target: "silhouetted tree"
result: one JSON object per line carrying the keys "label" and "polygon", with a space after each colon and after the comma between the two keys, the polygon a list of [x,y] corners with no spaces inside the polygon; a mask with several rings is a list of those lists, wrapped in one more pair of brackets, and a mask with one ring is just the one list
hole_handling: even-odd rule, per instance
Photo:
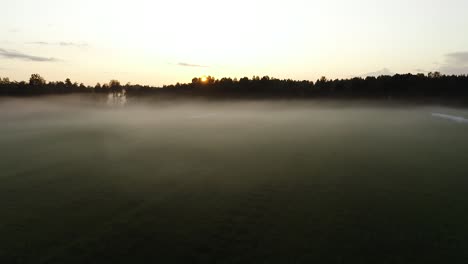
{"label": "silhouetted tree", "polygon": [[444,75],[438,72],[431,73],[427,75],[421,74],[397,74],[393,76],[386,76],[330,80],[325,77],[320,78],[316,83],[308,81],[281,80],[267,76],[261,77],[255,76],[251,79],[244,77],[239,80],[228,78],[217,79],[211,76],[203,80],[197,77],[192,79],[191,83],[186,84],[182,83],[160,87],[145,86],[128,83],[123,87],[118,80],[112,80],[107,84],[87,87],[83,84],[73,83],[68,79],[63,82],[47,82],[38,74],[32,74],[29,83],[12,81],[7,78],[0,78],[0,95],[10,95],[21,96],[42,94],[85,93],[91,92],[102,93],[120,93],[126,90],[129,96],[134,96],[152,94],[156,95],[224,97],[232,98],[243,97],[312,98],[380,98],[384,99],[393,98],[427,98],[440,101],[447,99],[468,103],[468,75]]}
{"label": "silhouetted tree", "polygon": [[41,86],[46,84],[46,83],[45,79],[38,74],[32,74],[30,78],[29,83],[32,86]]}
{"label": "silhouetted tree", "polygon": [[9,84],[10,82],[9,78],[7,77],[3,77],[5,78],[0,78],[0,84],[5,85]]}
{"label": "silhouetted tree", "polygon": [[429,72],[428,75],[429,78],[440,78],[441,76],[440,72],[436,72],[438,71],[434,72]]}
{"label": "silhouetted tree", "polygon": [[109,83],[109,87],[112,93],[117,93],[121,91],[122,87],[119,81],[117,80],[111,80]]}

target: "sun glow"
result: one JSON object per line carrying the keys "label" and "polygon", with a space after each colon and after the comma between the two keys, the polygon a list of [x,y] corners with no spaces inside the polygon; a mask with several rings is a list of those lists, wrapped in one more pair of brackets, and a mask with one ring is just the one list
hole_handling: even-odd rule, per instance
{"label": "sun glow", "polygon": [[201,82],[206,83],[208,79],[206,76],[202,76],[204,77],[201,77],[200,81],[201,79]]}

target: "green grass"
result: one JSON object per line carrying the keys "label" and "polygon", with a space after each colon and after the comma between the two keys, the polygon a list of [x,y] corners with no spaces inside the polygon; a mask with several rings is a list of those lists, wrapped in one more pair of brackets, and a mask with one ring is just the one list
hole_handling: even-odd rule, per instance
{"label": "green grass", "polygon": [[465,110],[434,107],[376,106],[308,102],[244,103],[179,103],[162,106],[136,106],[120,109],[67,106],[50,99],[43,103],[35,101],[27,112],[22,106],[32,103],[21,101],[0,103],[0,170],[0,263],[220,263],[442,263],[463,263],[468,256],[468,198],[465,191],[468,181],[468,125],[432,118],[431,112],[454,113],[467,116]]}

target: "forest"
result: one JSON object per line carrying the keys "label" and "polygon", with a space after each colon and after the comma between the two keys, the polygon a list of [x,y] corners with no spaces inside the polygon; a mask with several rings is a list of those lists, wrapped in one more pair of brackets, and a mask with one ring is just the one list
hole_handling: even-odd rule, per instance
{"label": "forest", "polygon": [[47,81],[38,74],[32,74],[29,82],[10,81],[9,78],[0,78],[0,96],[29,96],[59,94],[92,93],[115,94],[125,91],[127,96],[165,95],[175,97],[255,98],[341,98],[386,99],[445,99],[468,103],[468,75],[444,75],[438,72],[431,72],[427,74],[397,74],[393,76],[365,77],[367,78],[358,77],[347,79],[329,79],[322,77],[315,82],[306,80],[300,81],[288,79],[278,79],[267,76],[261,77],[257,76],[240,78],[225,78],[217,79],[211,76],[192,79],[191,83],[180,83],[158,87],[128,83],[124,85],[116,80],[112,80],[108,83],[103,84],[97,83],[94,87],[74,82],[67,78],[64,82]]}

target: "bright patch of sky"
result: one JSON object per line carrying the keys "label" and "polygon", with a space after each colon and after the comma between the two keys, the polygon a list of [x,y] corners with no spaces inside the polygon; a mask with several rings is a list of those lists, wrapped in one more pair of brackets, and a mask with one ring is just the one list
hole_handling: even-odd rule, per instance
{"label": "bright patch of sky", "polygon": [[344,78],[382,72],[409,73],[436,71],[459,74],[468,73],[468,15],[468,0],[392,0],[290,0],[286,1],[248,0],[227,1],[219,0],[173,0],[169,1],[153,0],[16,0],[3,2],[0,20],[0,76],[18,80],[28,80],[30,73],[39,73],[48,80],[63,80],[67,78],[88,84],[116,79],[126,82],[156,85],[189,82],[194,76],[237,77],[266,75],[282,78],[314,80],[324,75],[330,78]]}

